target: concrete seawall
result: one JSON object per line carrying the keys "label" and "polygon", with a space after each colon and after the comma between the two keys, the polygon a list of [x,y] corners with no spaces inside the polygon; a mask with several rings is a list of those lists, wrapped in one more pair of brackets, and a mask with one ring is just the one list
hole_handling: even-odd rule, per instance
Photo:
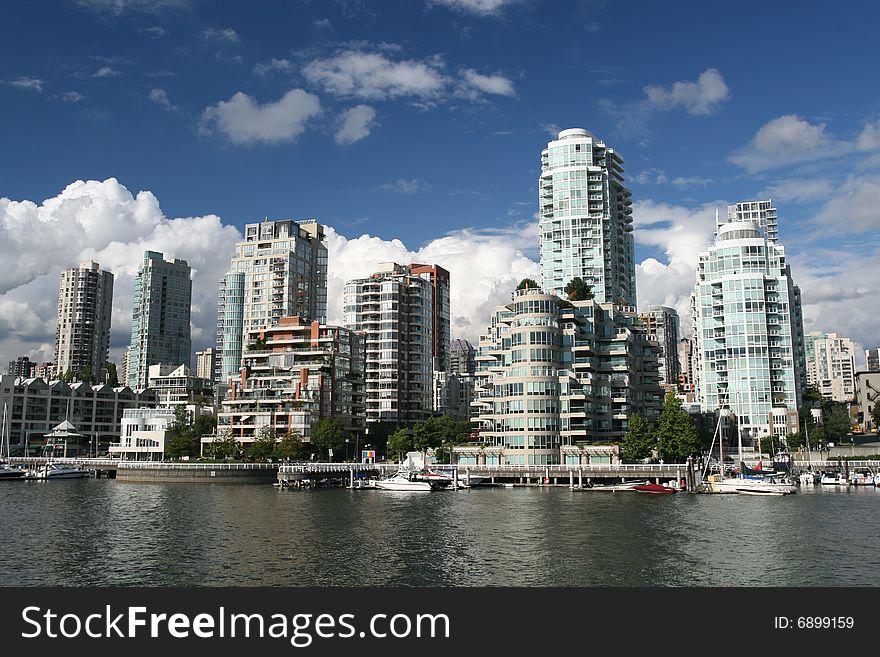
{"label": "concrete seawall", "polygon": [[127,482],[193,483],[272,483],[277,478],[278,466],[270,464],[166,464],[162,463],[146,464],[125,463],[117,469],[117,480]]}

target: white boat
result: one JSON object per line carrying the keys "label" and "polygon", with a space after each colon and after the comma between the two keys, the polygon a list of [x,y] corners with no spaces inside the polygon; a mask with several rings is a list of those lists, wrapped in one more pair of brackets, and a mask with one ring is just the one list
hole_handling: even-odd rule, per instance
{"label": "white boat", "polygon": [[829,472],[822,474],[820,482],[823,485],[847,485],[848,483],[845,475],[841,472]]}
{"label": "white boat", "polygon": [[52,462],[48,462],[31,470],[28,474],[28,478],[40,480],[86,478],[91,476],[91,471],[89,470]]}
{"label": "white boat", "polygon": [[431,491],[435,489],[435,485],[428,481],[415,479],[416,473],[412,471],[400,469],[391,477],[375,480],[372,485],[378,489],[384,490],[401,491]]}
{"label": "white boat", "polygon": [[805,472],[802,472],[799,476],[799,481],[802,486],[812,486],[819,483],[819,474],[808,471]]}

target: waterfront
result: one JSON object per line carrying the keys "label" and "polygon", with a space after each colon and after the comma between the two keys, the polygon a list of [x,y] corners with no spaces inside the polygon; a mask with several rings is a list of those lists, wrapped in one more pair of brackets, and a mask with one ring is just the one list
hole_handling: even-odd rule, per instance
{"label": "waterfront", "polygon": [[829,489],[820,487],[783,498],[698,495],[645,496],[634,493],[573,492],[563,487],[494,488],[423,494],[344,490],[282,491],[268,485],[198,484],[140,484],[91,479],[50,482],[11,482],[0,486],[0,520],[4,528],[1,585],[150,585],[305,586],[309,585],[448,586],[855,586],[880,584],[880,490],[869,488]]}

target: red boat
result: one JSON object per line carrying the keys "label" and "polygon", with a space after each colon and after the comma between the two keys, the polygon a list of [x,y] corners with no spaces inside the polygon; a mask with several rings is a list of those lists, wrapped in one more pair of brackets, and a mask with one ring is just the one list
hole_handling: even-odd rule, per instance
{"label": "red boat", "polygon": [[634,490],[641,493],[660,494],[675,493],[676,489],[674,488],[653,483],[647,483],[649,484],[638,485],[633,487]]}

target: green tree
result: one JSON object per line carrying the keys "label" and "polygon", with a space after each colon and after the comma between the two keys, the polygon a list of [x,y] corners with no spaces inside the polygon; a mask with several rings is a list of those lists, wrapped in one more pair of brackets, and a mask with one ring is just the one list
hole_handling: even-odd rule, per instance
{"label": "green tree", "polygon": [[272,457],[276,449],[276,432],[272,426],[263,426],[260,430],[257,436],[251,445],[248,451],[248,455],[255,460],[264,461]]}
{"label": "green tree", "polygon": [[880,400],[877,400],[872,410],[873,423],[875,428],[880,427]]}
{"label": "green tree", "polygon": [[397,455],[397,460],[401,460],[405,454],[413,449],[413,440],[406,428],[401,428],[394,432],[387,440],[387,450],[388,454]]}
{"label": "green tree", "polygon": [[275,450],[274,454],[275,458],[289,460],[297,460],[302,458],[305,453],[304,445],[301,437],[298,433],[291,431],[287,431],[275,445]]}
{"label": "green tree", "polygon": [[852,431],[852,421],[849,413],[841,404],[835,404],[825,416],[823,421],[825,433],[829,440],[838,440]]}
{"label": "green tree", "polygon": [[164,455],[166,459],[179,459],[183,457],[196,457],[199,452],[199,436],[195,434],[191,425],[189,414],[185,406],[178,405],[174,407],[174,416],[168,432]]}
{"label": "green tree", "polygon": [[94,372],[90,366],[86,366],[85,368],[76,373],[76,377],[81,381],[85,382],[89,384],[95,384],[95,379]]}
{"label": "green tree", "polygon": [[670,392],[666,397],[664,407],[659,420],[657,433],[658,443],[658,456],[665,462],[683,462],[690,454],[701,451],[701,444],[699,434],[689,414],[683,409],[679,400]]}
{"label": "green tree", "polygon": [[324,418],[315,423],[311,431],[311,441],[319,449],[327,450],[328,454],[328,459],[330,459],[330,450],[334,451],[334,457],[339,455],[343,447],[346,436],[341,419],[337,417]]}
{"label": "green tree", "polygon": [[447,416],[433,416],[424,421],[416,423],[413,429],[413,439],[412,444],[415,449],[424,453],[429,449],[435,449],[441,447],[444,443],[449,442],[454,434],[454,427],[451,419]]}
{"label": "green tree", "polygon": [[581,277],[575,277],[567,284],[564,290],[567,296],[569,301],[579,301],[591,299],[594,297],[591,286],[584,281]]}
{"label": "green tree", "polygon": [[538,284],[534,279],[528,278],[523,278],[517,286],[517,290],[520,290],[530,288],[538,288]]}
{"label": "green tree", "polygon": [[267,342],[265,337],[261,337],[248,344],[246,348],[246,352],[265,351],[267,348]]}
{"label": "green tree", "polygon": [[106,363],[107,381],[107,385],[114,388],[119,386],[118,374],[116,364],[111,362]]}
{"label": "green tree", "polygon": [[799,432],[788,434],[785,441],[787,446],[789,450],[793,452],[798,450],[805,445],[804,434],[800,430]]}
{"label": "green tree", "polygon": [[235,439],[228,428],[224,428],[219,430],[213,442],[209,443],[205,449],[205,453],[209,458],[218,459],[234,458],[239,456],[241,451],[241,446]]}
{"label": "green tree", "polygon": [[626,460],[635,461],[642,460],[651,456],[657,443],[657,439],[649,423],[640,414],[636,413],[629,417],[627,432],[621,444],[623,455]]}

